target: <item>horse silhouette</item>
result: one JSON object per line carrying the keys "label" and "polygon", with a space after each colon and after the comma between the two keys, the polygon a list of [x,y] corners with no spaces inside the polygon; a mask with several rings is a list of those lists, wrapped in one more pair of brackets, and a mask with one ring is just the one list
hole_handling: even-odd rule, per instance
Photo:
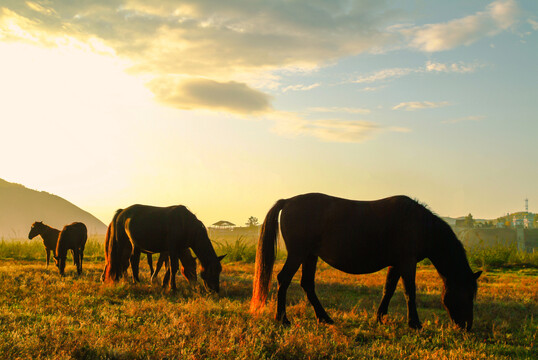
{"label": "horse silhouette", "polygon": [[147,253],[168,253],[169,262],[171,271],[169,279],[171,289],[176,290],[175,276],[179,267],[179,259],[190,247],[199,259],[201,266],[201,277],[206,288],[215,292],[219,292],[219,279],[222,268],[220,261],[224,256],[217,257],[207,233],[205,226],[184,206],[157,207],[144,205],[132,205],[124,210],[117,212],[111,224],[104,276],[105,282],[117,281],[131,263],[134,274],[138,272],[137,256],[142,252]]}
{"label": "horse silhouette", "polygon": [[73,258],[77,269],[77,273],[79,276],[82,272],[83,255],[85,246],[87,239],[87,229],[84,223],[79,222],[75,222],[64,227],[59,235],[55,253],[56,264],[62,277],[65,270],[67,251],[71,250],[73,254]]}
{"label": "horse silhouette", "polygon": [[389,303],[401,276],[403,281],[407,305],[408,326],[419,330],[421,325],[416,308],[415,280],[416,264],[424,258],[429,258],[437,270],[444,283],[442,301],[451,318],[459,327],[470,330],[473,322],[473,302],[477,289],[477,279],[482,272],[473,273],[468,263],[464,248],[448,224],[422,205],[406,196],[396,196],[375,201],[354,201],[316,193],[311,193],[277,201],[268,212],[262,227],[257,250],[251,311],[255,311],[266,303],[276,252],[279,212],[281,233],[288,252],[286,262],[277,277],[278,285],[276,319],[284,324],[290,324],[286,314],[286,292],[295,273],[302,265],[302,277],[300,283],[320,322],[334,323],[322,306],[315,292],[315,274],[318,257],[335,268],[347,273],[356,274],[372,273],[388,267],[388,271],[382,299],[377,312],[378,322],[387,312]]}

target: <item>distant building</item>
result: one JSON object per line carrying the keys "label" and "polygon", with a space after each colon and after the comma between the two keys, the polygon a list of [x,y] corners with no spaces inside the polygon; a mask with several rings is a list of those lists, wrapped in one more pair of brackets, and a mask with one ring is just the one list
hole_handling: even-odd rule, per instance
{"label": "distant building", "polygon": [[228,221],[221,220],[213,224],[212,224],[211,228],[215,229],[224,230],[228,230],[233,229],[236,225]]}

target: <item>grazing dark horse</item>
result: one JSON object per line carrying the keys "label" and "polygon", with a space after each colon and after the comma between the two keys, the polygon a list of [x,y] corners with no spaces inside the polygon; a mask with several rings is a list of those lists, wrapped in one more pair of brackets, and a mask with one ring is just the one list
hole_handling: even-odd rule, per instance
{"label": "grazing dark horse", "polygon": [[60,230],[51,227],[40,222],[34,222],[29,233],[28,238],[31,239],[39,235],[42,237],[43,241],[46,251],[46,263],[48,267],[50,258],[50,253],[55,253],[59,234],[60,234]]}
{"label": "grazing dark horse", "polygon": [[72,250],[74,262],[77,268],[77,273],[79,276],[82,272],[83,253],[87,239],[87,229],[84,223],[79,222],[75,222],[69,225],[66,225],[60,233],[55,253],[56,264],[59,270],[60,275],[64,275],[66,261],[67,251]]}
{"label": "grazing dark horse", "polygon": [[294,275],[302,264],[302,277],[300,283],[313,307],[319,322],[334,323],[321,304],[315,292],[315,274],[318,257],[330,265],[346,273],[361,274],[376,272],[384,268],[389,268],[381,302],[377,312],[378,322],[387,312],[389,303],[401,276],[403,281],[407,303],[408,324],[411,328],[420,329],[421,325],[416,308],[415,297],[415,283],[416,263],[428,257],[436,268],[444,283],[442,301],[451,318],[460,328],[471,329],[473,318],[473,302],[477,289],[477,279],[482,272],[473,273],[467,260],[464,248],[448,224],[419,203],[405,196],[396,196],[375,201],[356,201],[338,198],[322,194],[312,193],[278,201],[269,211],[262,226],[257,252],[251,311],[255,311],[266,303],[275,258],[279,212],[281,233],[288,252],[284,266],[277,277],[278,287],[276,320],[289,325],[286,313],[286,292]]}
{"label": "grazing dark horse", "polygon": [[[108,261],[108,256],[107,258],[110,235],[110,231],[112,224],[111,222],[107,228],[105,239],[104,250],[105,248],[104,254],[105,252],[105,268],[101,276],[101,281],[104,281],[104,278]],[[147,256],[147,261],[151,276],[153,277],[154,271],[155,273],[153,266],[152,254],[148,253]],[[124,209],[118,209],[115,214],[113,218],[114,222],[117,216]],[[138,272],[135,275],[133,272],[133,277],[134,281],[139,282]],[[138,252],[138,257],[139,259],[140,255]],[[159,262],[161,260],[160,256],[159,258]],[[138,269],[138,265],[136,268]]]}
{"label": "grazing dark horse", "polygon": [[[191,285],[195,284],[197,282],[196,261],[188,248],[181,251],[178,256],[182,264],[181,272]],[[155,271],[153,270],[152,261],[152,253],[147,253],[148,264],[150,268],[151,278],[151,282],[155,279],[163,264],[166,263],[167,270],[163,282],[163,288],[169,283],[170,277],[170,271],[168,259],[169,257],[168,253],[160,253]],[[104,282],[107,269],[109,265],[108,255],[110,252],[109,245],[110,247],[111,229],[118,216],[124,209],[118,209],[115,214],[112,221],[107,228],[104,247],[105,259],[105,268],[101,276],[101,281]],[[139,268],[138,266],[132,267],[132,261],[139,261],[140,251],[139,249],[137,254],[132,254],[130,258],[130,262],[133,273],[133,280],[136,282],[140,282],[138,272]],[[127,272],[127,268],[125,268],[123,272]],[[132,252],[135,253],[136,250]]]}
{"label": "grazing dark horse", "polygon": [[176,290],[175,276],[179,267],[178,259],[185,250],[192,249],[201,263],[201,276],[206,288],[214,292],[219,292],[219,278],[222,267],[219,261],[225,256],[217,257],[203,224],[184,206],[157,207],[142,205],[133,205],[117,213],[112,222],[107,258],[108,263],[105,270],[104,281],[117,281],[130,264],[134,273],[138,273],[138,263],[136,259],[137,249],[149,254],[167,252],[171,269],[170,286],[172,290]]}

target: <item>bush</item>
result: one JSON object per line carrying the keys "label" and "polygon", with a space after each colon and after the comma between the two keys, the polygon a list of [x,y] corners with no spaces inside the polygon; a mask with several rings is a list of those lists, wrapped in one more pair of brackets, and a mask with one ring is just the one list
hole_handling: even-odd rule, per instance
{"label": "bush", "polygon": [[538,253],[535,251],[531,253],[518,250],[515,244],[510,245],[484,246],[476,246],[468,249],[467,254],[470,263],[476,267],[479,267],[485,269],[509,266],[525,266],[538,267]]}
{"label": "bush", "polygon": [[243,240],[243,236],[239,236],[233,243],[226,241],[222,242],[214,241],[216,248],[217,252],[221,254],[226,254],[226,257],[224,259],[225,262],[243,262],[250,263],[255,262],[256,254],[256,245],[250,244]]}

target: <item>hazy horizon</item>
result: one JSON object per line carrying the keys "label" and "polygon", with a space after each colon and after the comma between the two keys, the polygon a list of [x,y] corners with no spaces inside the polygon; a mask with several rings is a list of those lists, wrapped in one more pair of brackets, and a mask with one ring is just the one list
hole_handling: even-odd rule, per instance
{"label": "hazy horizon", "polygon": [[472,214],[476,218],[492,219],[524,209],[524,199],[529,198],[529,211],[538,212],[538,169],[535,165],[538,103],[538,2],[509,0],[434,2],[317,1],[291,2],[269,1],[185,1],[181,2],[125,0],[74,3],[62,0],[24,2],[8,0],[0,3],[0,116],[4,136],[0,143],[2,179],[63,197],[107,224],[116,209],[138,203],[160,206],[185,204],[208,226],[223,219],[242,226],[251,215],[261,220],[276,200],[314,191],[356,200],[371,200],[402,194],[418,199],[441,216],[456,217]]}

